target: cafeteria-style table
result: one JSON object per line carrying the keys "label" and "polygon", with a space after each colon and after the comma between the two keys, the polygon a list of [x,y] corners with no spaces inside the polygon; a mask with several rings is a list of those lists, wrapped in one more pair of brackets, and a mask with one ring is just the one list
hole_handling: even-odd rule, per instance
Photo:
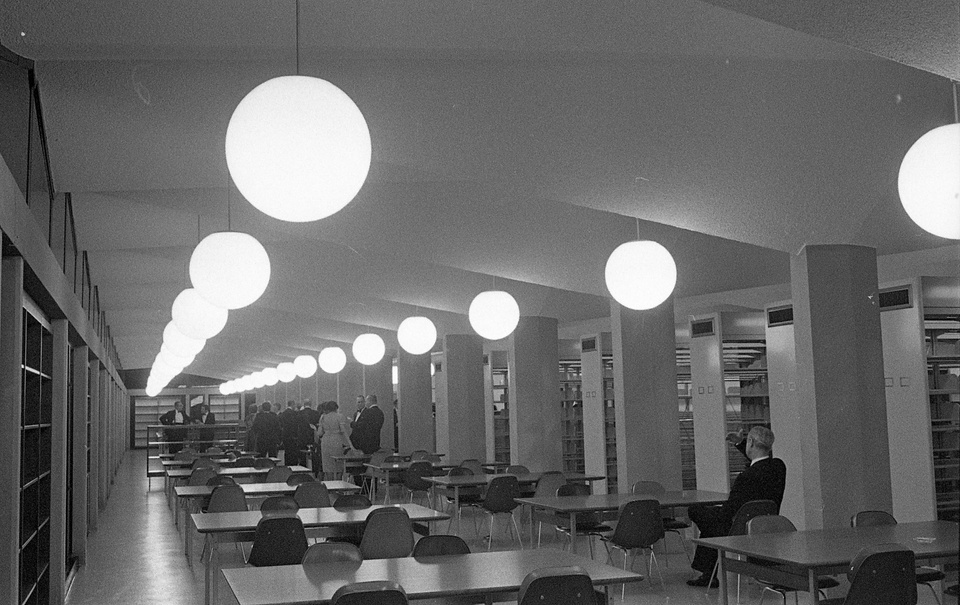
{"label": "cafeteria-style table", "polygon": [[[269,515],[277,516],[274,512],[249,511],[245,512],[211,513],[195,513],[190,516],[193,524],[198,533],[204,536],[206,543],[210,547],[205,570],[205,587],[206,603],[217,603],[217,581],[220,572],[219,551],[219,544],[252,541],[260,519]],[[401,504],[399,505],[380,505],[359,509],[338,509],[333,507],[313,508],[302,508],[295,513],[303,523],[305,530],[328,529],[337,529],[362,525],[373,510],[383,508],[398,507],[405,510],[414,524],[414,530],[424,535],[429,535],[429,523],[450,519],[448,515],[416,504]],[[187,558],[189,563],[193,543],[187,543]]]}
{"label": "cafeteria-style table", "polygon": [[517,498],[516,502],[530,506],[530,521],[531,544],[534,538],[533,508],[547,510],[563,515],[568,515],[571,534],[571,551],[576,552],[576,515],[582,513],[603,513],[617,511],[623,505],[631,501],[649,499],[656,499],[662,508],[687,507],[700,504],[717,504],[727,500],[728,494],[724,493],[698,490],[685,490],[662,492],[658,494],[603,494],[580,496],[557,496]]}
{"label": "cafeteria-style table", "polygon": [[517,593],[527,573],[544,568],[576,565],[583,568],[595,586],[608,590],[610,585],[637,582],[644,579],[638,574],[557,549],[535,549],[484,552],[456,555],[365,560],[361,562],[327,563],[320,565],[296,565],[222,570],[222,573],[238,605],[309,605],[329,603],[335,591],[346,584],[378,580],[398,581],[411,600],[464,596],[483,596],[487,603],[508,599],[504,593]]}
{"label": "cafeteria-style table", "polygon": [[[927,521],[881,526],[842,527],[782,533],[693,539],[696,544],[718,550],[720,593],[722,605],[728,605],[726,572],[731,572],[771,582],[795,585],[798,579],[805,579],[812,603],[816,605],[819,601],[817,577],[844,573],[859,551],[865,547],[887,543],[898,543],[914,551],[918,561],[936,561],[942,559],[951,559],[956,563],[960,549],[960,524],[947,521]],[[758,559],[786,565],[797,570],[796,574],[757,563]],[[728,554],[741,555],[742,559],[727,558]]]}
{"label": "cafeteria-style table", "polygon": [[[269,472],[270,468],[242,467],[220,467],[216,469],[218,475],[229,476],[235,478],[244,478],[265,476]],[[165,468],[165,488],[169,496],[169,486],[175,486],[182,480],[189,479],[194,469],[172,468]],[[310,469],[297,465],[289,467],[293,473],[305,472],[310,473]]]}

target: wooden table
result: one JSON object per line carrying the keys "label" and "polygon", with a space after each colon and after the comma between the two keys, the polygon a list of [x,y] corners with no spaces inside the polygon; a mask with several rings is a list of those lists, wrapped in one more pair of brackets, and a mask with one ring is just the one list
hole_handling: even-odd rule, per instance
{"label": "wooden table", "polygon": [[[486,474],[484,475],[464,475],[452,476],[424,477],[424,480],[445,488],[452,488],[454,492],[454,502],[457,524],[457,533],[460,533],[460,492],[461,488],[478,487],[486,487],[494,478],[505,476],[501,474]],[[567,480],[573,482],[582,482],[602,480],[607,477],[600,475],[588,475],[580,473],[563,473]],[[524,485],[535,484],[541,477],[543,473],[516,474],[519,484]]]}
{"label": "wooden table", "polygon": [[[223,475],[233,477],[247,477],[264,476],[269,472],[270,468],[242,467],[221,467],[216,469],[218,475]],[[169,499],[169,490],[170,486],[175,486],[179,481],[189,478],[194,469],[172,468],[165,468],[164,476],[165,486]],[[298,465],[290,466],[292,472],[303,472],[310,473],[310,469]]]}
{"label": "wooden table", "polygon": [[526,575],[532,571],[548,567],[576,565],[584,568],[596,586],[608,587],[613,584],[642,581],[641,575],[551,548],[535,550],[482,552],[460,555],[367,560],[360,563],[328,563],[321,565],[298,565],[222,570],[228,585],[239,605],[303,605],[329,602],[336,589],[350,583],[378,580],[392,580],[401,584],[410,599],[438,598],[461,595],[483,595],[491,603],[494,596],[517,591]]}
{"label": "wooden table", "polygon": [[602,494],[582,496],[560,496],[519,498],[515,500],[519,503],[530,506],[530,531],[532,544],[534,531],[533,508],[551,511],[569,516],[569,525],[571,533],[571,551],[576,552],[576,515],[582,513],[599,513],[617,511],[623,505],[631,501],[647,499],[657,499],[662,508],[687,507],[697,504],[712,504],[727,501],[728,494],[724,493],[695,490],[669,491],[658,494]]}
{"label": "wooden table", "polygon": [[807,576],[807,585],[814,605],[820,601],[816,587],[817,577],[845,572],[859,551],[866,547],[883,543],[898,543],[913,550],[918,560],[935,560],[950,557],[955,561],[958,555],[960,527],[957,523],[944,521],[929,521],[870,527],[845,527],[817,530],[747,536],[734,536],[694,539],[695,544],[719,549],[719,574],[722,603],[728,605],[726,571],[751,576],[765,581],[778,582],[778,571],[746,560],[731,559],[725,556],[729,553],[790,565]]}
{"label": "wooden table", "polygon": [[[196,530],[205,537],[206,543],[210,548],[205,571],[205,587],[206,603],[217,603],[217,581],[220,572],[219,551],[219,544],[229,542],[252,541],[258,523],[264,515],[261,511],[226,513],[197,513],[190,516]],[[364,524],[372,510],[391,506],[377,505],[363,509],[302,508],[296,513],[303,523],[305,529],[350,527]],[[429,526],[424,524],[450,519],[448,515],[416,504],[401,504],[392,506],[406,510],[418,533],[429,535]],[[192,550],[192,542],[188,542],[186,549],[188,563]]]}
{"label": "wooden table", "polygon": [[[402,476],[401,473],[409,468],[413,462],[409,461],[401,462],[385,462],[378,464],[364,463],[365,467],[372,470],[374,479],[382,479],[384,482],[384,504],[389,503],[390,487],[391,478]],[[436,475],[442,475],[448,470],[456,465],[451,464],[431,463]],[[371,485],[371,500],[376,500],[376,481]]]}

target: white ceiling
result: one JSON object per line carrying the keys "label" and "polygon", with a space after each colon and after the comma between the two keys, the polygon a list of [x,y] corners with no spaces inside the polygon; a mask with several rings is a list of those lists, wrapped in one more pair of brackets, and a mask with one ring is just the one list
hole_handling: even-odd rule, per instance
{"label": "white ceiling", "polygon": [[[601,271],[611,250],[638,233],[668,246],[678,263],[678,315],[710,303],[736,304],[789,295],[789,256],[806,244],[836,243],[874,246],[882,256],[924,255],[960,259],[960,248],[913,226],[895,195],[898,163],[912,142],[930,128],[954,120],[949,80],[925,71],[695,0],[620,1],[302,1],[300,11],[300,72],[332,81],[354,99],[369,123],[374,147],[371,174],[356,200],[338,214],[313,224],[286,224],[261,214],[231,190],[232,228],[250,232],[266,245],[275,272],[266,294],[251,307],[232,312],[225,331],[210,341],[189,372],[228,379],[375,330],[395,347],[395,328],[404,317],[419,312],[436,320],[442,334],[468,330],[466,308],[475,294],[494,285],[515,294],[523,314],[557,317],[567,335],[610,311]],[[296,59],[295,2],[174,0],[145,3],[8,0],[0,10],[0,43],[37,61],[54,177],[58,190],[72,192],[80,247],[89,250],[92,271],[124,368],[148,367],[156,353],[174,296],[187,286],[186,263],[198,237],[227,227],[227,177],[222,142],[231,111],[248,90],[271,77],[293,73]]]}

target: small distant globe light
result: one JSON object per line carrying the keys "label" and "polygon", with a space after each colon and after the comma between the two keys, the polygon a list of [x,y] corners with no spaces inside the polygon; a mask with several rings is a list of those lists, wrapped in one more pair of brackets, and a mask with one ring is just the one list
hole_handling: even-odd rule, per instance
{"label": "small distant globe light", "polygon": [[183,368],[189,366],[194,360],[196,356],[180,356],[173,352],[168,345],[165,344],[161,346],[159,357],[161,359],[170,366]]}
{"label": "small distant globe light", "polygon": [[400,346],[410,354],[417,355],[429,352],[436,342],[437,332],[434,324],[428,317],[414,316],[403,320],[398,328],[397,336]]}
{"label": "small distant globe light", "polygon": [[318,363],[316,358],[311,355],[299,355],[293,362],[297,376],[301,378],[308,378],[313,376],[316,372],[318,368]]}
{"label": "small distant globe light", "polygon": [[266,368],[261,371],[264,381],[265,386],[274,386],[279,382],[279,378],[277,370],[278,369],[270,367],[272,368]]}
{"label": "small distant globe light", "polygon": [[268,286],[271,273],[270,259],[263,245],[251,235],[240,232],[217,232],[206,236],[195,248],[190,258],[189,272],[192,285],[203,299],[217,307],[232,310],[248,306],[260,298]]}
{"label": "small distant globe light", "polygon": [[225,145],[228,170],[237,187],[250,203],[269,216],[285,221],[304,222],[319,220],[337,212],[354,199],[365,181],[371,162],[372,145],[366,121],[356,104],[338,87],[322,79],[304,76],[284,76],[268,80],[251,90],[236,107],[228,123]]}
{"label": "small distant globe light", "polygon": [[644,240],[626,242],[617,247],[607,260],[605,271],[605,281],[610,294],[619,304],[634,310],[645,310],[655,308],[666,300],[673,292],[677,277],[677,269],[673,258],[669,251],[657,242]]}
{"label": "small distant globe light", "polygon": [[329,374],[335,374],[341,371],[346,366],[347,358],[345,352],[339,347],[328,347],[321,350],[318,356],[318,365],[323,371]]}
{"label": "small distant globe light", "polygon": [[264,376],[262,371],[251,373],[254,389],[258,389],[263,388],[266,384]]}
{"label": "small distant globe light", "polygon": [[147,385],[145,390],[145,394],[149,397],[156,397],[161,392],[162,388],[155,385]]}
{"label": "small distant globe light", "polygon": [[286,383],[292,382],[297,376],[296,370],[292,362],[283,362],[277,366],[276,370],[280,381]]}
{"label": "small distant globe light", "polygon": [[396,365],[392,366],[392,383],[394,386],[398,385],[399,381],[399,375],[398,368]]}
{"label": "small distant globe light", "polygon": [[246,375],[240,379],[240,383],[241,387],[244,391],[250,391],[254,389],[254,385],[252,377],[250,375]]}
{"label": "small distant globe light", "polygon": [[518,324],[520,316],[519,307],[513,296],[504,291],[486,291],[477,295],[470,304],[468,311],[469,322],[476,333],[489,340],[500,340],[510,335],[515,329]]}
{"label": "small distant globe light", "polygon": [[172,307],[172,315],[175,326],[182,334],[190,338],[206,340],[216,335],[225,327],[228,316],[228,310],[213,305],[208,302],[193,288],[189,288],[182,291],[175,300]]}
{"label": "small distant globe light", "polygon": [[226,396],[231,394],[231,391],[229,386],[228,383],[221,383],[219,386],[219,391],[222,395]]}
{"label": "small distant globe light", "polygon": [[901,202],[906,212],[915,223],[928,232],[941,237],[956,240],[960,239],[960,122],[938,127],[928,132],[918,139],[906,153],[900,167],[898,185]]}
{"label": "small distant globe light", "polygon": [[431,376],[434,376],[436,372],[436,364],[432,363],[430,365],[430,372]]}
{"label": "small distant globe light", "polygon": [[169,350],[177,355],[186,356],[197,355],[203,348],[205,344],[205,340],[191,338],[183,335],[171,321],[166,326],[163,333],[163,343],[168,346]]}
{"label": "small distant globe light", "polygon": [[385,353],[385,344],[381,337],[372,333],[367,333],[359,335],[355,340],[352,347],[352,352],[356,360],[364,365],[372,365],[378,363],[383,357]]}

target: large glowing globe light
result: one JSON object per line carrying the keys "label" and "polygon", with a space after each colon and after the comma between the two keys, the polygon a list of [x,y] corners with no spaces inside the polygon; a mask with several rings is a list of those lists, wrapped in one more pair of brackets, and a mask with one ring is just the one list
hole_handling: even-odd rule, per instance
{"label": "large glowing globe light", "polygon": [[145,394],[149,397],[153,397],[158,396],[162,389],[163,388],[156,385],[147,385],[145,390]]}
{"label": "large glowing globe light", "polygon": [[346,366],[347,359],[345,352],[339,347],[328,347],[321,350],[318,356],[318,363],[320,368],[325,372],[329,374],[335,374],[341,371]]}
{"label": "large glowing globe light", "polygon": [[311,355],[301,355],[296,357],[293,363],[297,376],[301,378],[308,378],[312,376],[316,373],[318,366],[317,359]]}
{"label": "large glowing globe light", "polygon": [[617,302],[630,309],[639,310],[652,309],[666,300],[674,290],[677,277],[676,265],[671,254],[661,244],[651,241],[629,241],[616,248],[607,260],[605,271],[606,284],[610,293]]}
{"label": "large glowing globe light", "polygon": [[228,310],[213,305],[200,296],[199,292],[193,288],[189,288],[182,291],[176,298],[172,306],[172,314],[173,322],[179,332],[190,338],[206,340],[216,335],[225,327],[228,316]]}
{"label": "large glowing globe light", "polygon": [[252,377],[249,375],[244,375],[240,380],[240,384],[243,391],[250,391],[254,389],[254,385]]}
{"label": "large glowing globe light", "polygon": [[400,346],[409,353],[415,355],[424,354],[432,349],[437,339],[437,331],[432,321],[428,318],[419,316],[405,318],[399,326],[397,335]]}
{"label": "large glowing globe light", "polygon": [[289,362],[283,362],[276,367],[276,368],[279,381],[286,383],[292,382],[297,376],[295,366]]}
{"label": "large glowing globe light", "polygon": [[205,340],[191,338],[184,335],[178,330],[173,321],[170,321],[165,327],[163,334],[163,344],[167,346],[170,351],[181,356],[197,355],[203,348],[205,344]]}
{"label": "large glowing globe light", "polygon": [[907,152],[901,164],[898,180],[898,187],[902,205],[912,220],[925,230],[935,235],[951,239],[960,239],[960,124],[949,124],[931,130],[918,139]]}
{"label": "large glowing globe light", "polygon": [[381,337],[371,333],[362,334],[356,338],[352,346],[352,352],[356,360],[364,365],[372,365],[378,363],[383,357],[385,353],[385,344]]}
{"label": "large glowing globe light", "polygon": [[490,340],[499,340],[508,336],[512,333],[518,324],[520,315],[518,304],[510,294],[504,291],[486,291],[477,295],[470,304],[468,311],[469,322],[474,330],[481,336]]}
{"label": "large glowing globe light", "polygon": [[251,376],[254,388],[257,389],[264,387],[266,383],[264,376],[262,371],[258,372],[252,372]]}
{"label": "large glowing globe light", "polygon": [[245,233],[237,232],[217,232],[207,236],[196,246],[190,258],[189,272],[192,285],[205,300],[218,307],[231,310],[248,306],[262,295],[270,281],[271,267],[267,252],[257,239]]}
{"label": "large glowing globe light", "polygon": [[365,181],[371,163],[371,138],[365,119],[356,104],[341,90],[329,82],[317,78],[302,76],[285,76],[268,80],[248,93],[233,112],[226,132],[226,160],[232,178],[247,200],[264,213],[281,220],[296,222],[316,221],[336,213],[354,198]]}
{"label": "large glowing globe light", "polygon": [[182,368],[190,365],[194,361],[195,357],[194,355],[185,356],[179,355],[172,351],[168,345],[162,344],[160,351],[159,358],[169,365]]}
{"label": "large glowing globe light", "polygon": [[231,394],[232,392],[228,383],[224,382],[226,383],[221,383],[221,385],[219,385],[218,389],[221,394],[225,396]]}
{"label": "large glowing globe light", "polygon": [[277,370],[278,369],[270,367],[272,368],[266,368],[261,371],[264,381],[265,386],[274,386],[279,382],[279,378]]}

